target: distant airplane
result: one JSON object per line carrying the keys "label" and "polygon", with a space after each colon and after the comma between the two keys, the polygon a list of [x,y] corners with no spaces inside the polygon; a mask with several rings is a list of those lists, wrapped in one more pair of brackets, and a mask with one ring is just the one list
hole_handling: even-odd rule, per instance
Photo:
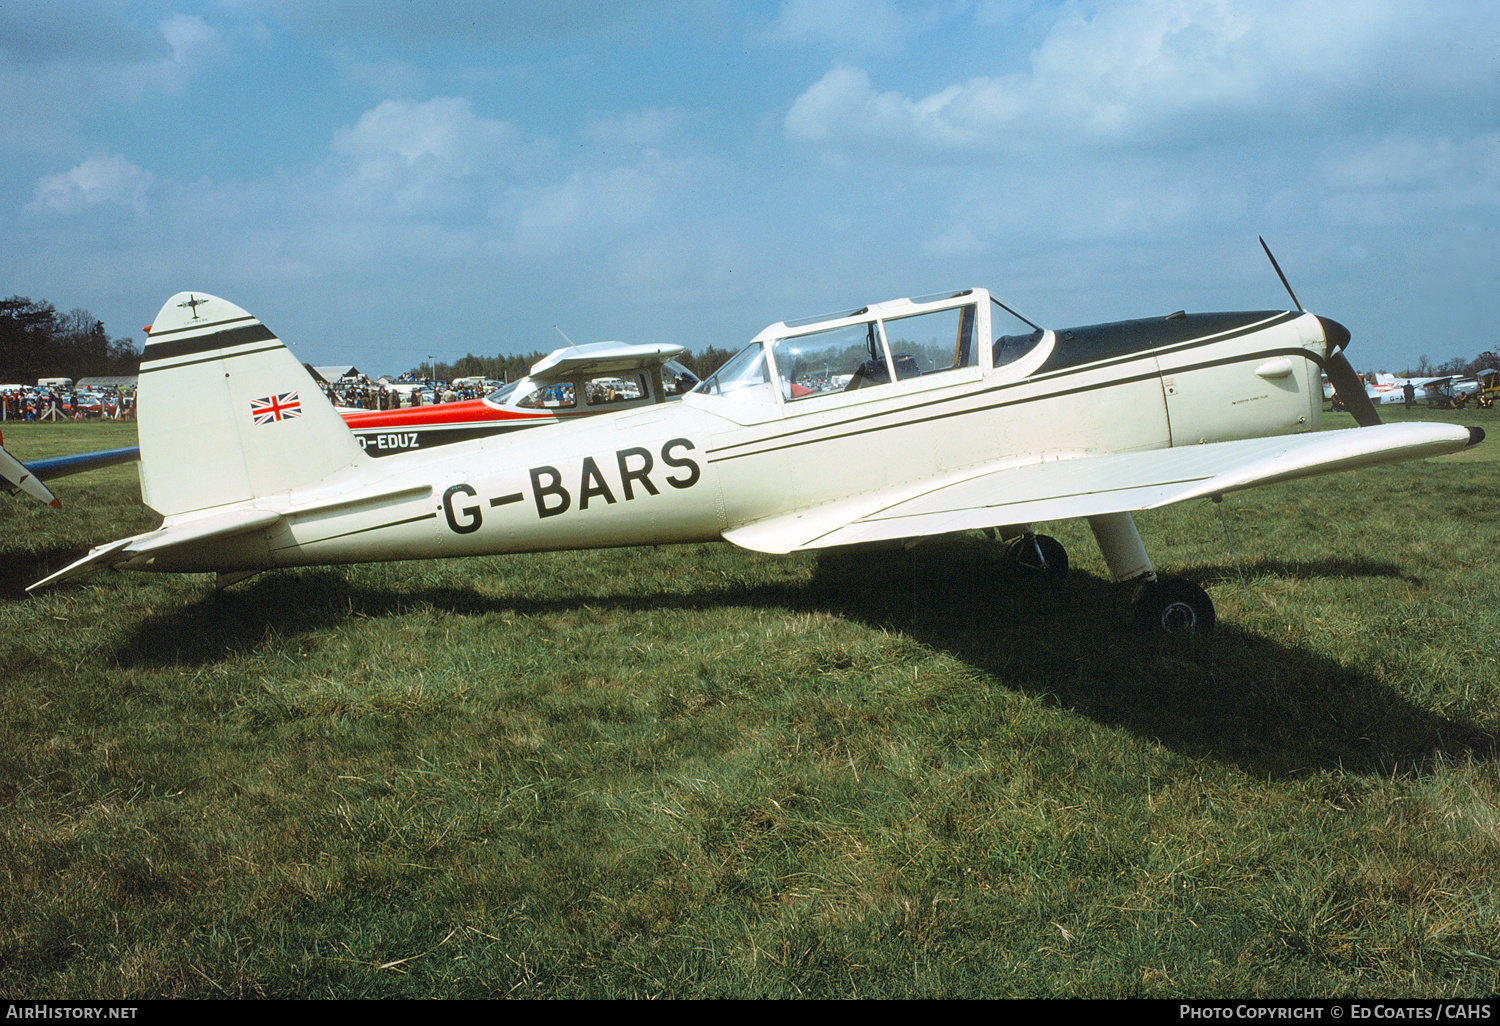
{"label": "distant airplane", "polygon": [[577,418],[652,405],[674,399],[699,384],[696,375],[672,359],[685,351],[682,346],[601,342],[558,349],[533,365],[528,376],[506,385],[482,399],[379,411],[345,410],[339,411],[366,453],[378,457],[454,443]]}
{"label": "distant airplane", "polygon": [[1374,375],[1376,381],[1368,386],[1367,392],[1375,402],[1382,404],[1405,403],[1405,385],[1413,385],[1413,402],[1426,402],[1430,399],[1449,398],[1455,393],[1472,394],[1479,391],[1479,384],[1473,379],[1465,379],[1458,375],[1405,378],[1382,372]]}
{"label": "distant airplane", "polygon": [[[1308,476],[1460,451],[1484,438],[1481,429],[1429,423],[1382,424],[1343,352],[1351,337],[1342,324],[1301,311],[1186,314],[1065,329],[994,332],[991,295],[978,288],[874,304],[841,314],[769,325],[735,357],[679,400],[375,459],[276,336],[237,305],[199,293],[174,295],[157,316],[142,359],[138,408],[144,501],[166,518],[159,529],[102,545],[32,589],[105,567],[172,572],[215,572],[222,586],[274,567],[719,540],[769,554],[864,546],[987,528],[1017,539],[1012,558],[1054,572],[1068,567],[1062,545],[1031,528],[1035,521],[1086,518],[1114,580],[1132,585],[1134,619],[1145,628],[1184,633],[1208,630],[1216,618],[1209,595],[1189,580],[1158,576],[1132,520],[1132,512]],[[1321,433],[1320,368],[1347,399],[1359,428]]]}
{"label": "distant airplane", "polygon": [[129,447],[34,460],[24,464],[5,449],[0,437],[0,486],[11,492],[22,491],[44,503],[60,508],[60,503],[42,481],[137,460],[140,452],[139,447]]}

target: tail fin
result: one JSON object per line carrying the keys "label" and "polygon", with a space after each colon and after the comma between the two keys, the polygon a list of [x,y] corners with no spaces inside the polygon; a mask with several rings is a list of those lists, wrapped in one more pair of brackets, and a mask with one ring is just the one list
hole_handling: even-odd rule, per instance
{"label": "tail fin", "polygon": [[224,505],[305,486],[365,459],[356,440],[303,366],[262,323],[232,303],[200,293],[180,293],[166,302],[150,329],[141,365],[138,404],[142,491],[145,503],[166,516]]}

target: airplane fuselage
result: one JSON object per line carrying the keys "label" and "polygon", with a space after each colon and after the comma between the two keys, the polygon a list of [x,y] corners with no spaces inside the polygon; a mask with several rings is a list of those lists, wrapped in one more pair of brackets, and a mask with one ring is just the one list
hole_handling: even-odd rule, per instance
{"label": "airplane fuselage", "polygon": [[[678,401],[418,452],[398,453],[330,475],[305,488],[254,498],[245,507],[284,514],[273,527],[130,561],[131,568],[174,571],[248,571],[272,567],[717,540],[741,525],[872,496],[919,495],[928,482],[1014,465],[1318,430],[1322,404],[1319,369],[1327,350],[1322,321],[1296,312],[1189,315],[1036,333],[1018,356],[1002,364],[998,340],[991,358],[988,298],[977,289],[918,311],[968,308],[984,357],[959,365],[852,389],[815,384],[827,374],[782,372],[768,354],[765,382],[725,393],[699,389]],[[911,316],[914,305],[904,299],[816,325],[831,330]],[[806,329],[774,324],[751,342],[771,354],[777,342]],[[901,364],[892,341],[888,366]],[[872,340],[892,331],[882,322]]]}

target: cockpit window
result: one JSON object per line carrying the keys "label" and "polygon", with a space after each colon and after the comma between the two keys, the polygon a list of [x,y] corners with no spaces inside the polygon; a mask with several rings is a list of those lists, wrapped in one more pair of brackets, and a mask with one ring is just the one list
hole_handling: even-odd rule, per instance
{"label": "cockpit window", "polygon": [[979,350],[975,340],[976,307],[968,306],[937,311],[884,321],[884,329],[899,378],[979,366]]}
{"label": "cockpit window", "polygon": [[637,374],[627,374],[622,376],[604,376],[591,379],[586,382],[587,405],[592,407],[618,404],[638,401],[648,395],[643,375]]}
{"label": "cockpit window", "polygon": [[513,394],[520,381],[516,381],[504,385],[490,394],[486,398],[487,402],[497,405],[503,405],[506,400]]}
{"label": "cockpit window", "polygon": [[699,384],[699,379],[694,373],[681,364],[675,361],[668,361],[661,367],[662,381],[662,394],[666,399],[689,392]]}
{"label": "cockpit window", "polygon": [[774,396],[769,388],[770,378],[763,343],[755,342],[748,346],[695,388],[694,392],[701,394],[774,402]]}
{"label": "cockpit window", "polygon": [[784,397],[790,401],[888,383],[891,377],[874,321],[776,340],[773,344],[774,358]]}
{"label": "cockpit window", "polygon": [[519,408],[534,409],[569,409],[576,406],[575,386],[570,382],[563,382],[542,387],[537,389],[517,404]]}

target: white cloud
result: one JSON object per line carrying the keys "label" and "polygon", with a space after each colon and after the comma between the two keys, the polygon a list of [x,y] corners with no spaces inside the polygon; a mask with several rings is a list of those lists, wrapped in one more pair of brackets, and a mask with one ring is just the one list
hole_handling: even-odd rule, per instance
{"label": "white cloud", "polygon": [[672,109],[646,108],[641,110],[593,120],[582,129],[586,137],[604,145],[635,147],[659,146],[674,132],[680,120],[680,114]]}
{"label": "white cloud", "polygon": [[541,254],[595,248],[629,230],[651,222],[671,206],[673,198],[687,190],[691,177],[688,167],[668,161],[655,151],[647,151],[637,163],[592,171],[575,171],[561,184],[536,191],[525,198],[517,220],[515,243],[517,254]]}
{"label": "white cloud", "polygon": [[1343,147],[1324,158],[1324,177],[1327,184],[1337,189],[1417,189],[1452,180],[1459,174],[1476,170],[1472,157],[1484,158],[1493,154],[1462,154],[1449,139],[1423,139],[1404,132]]}
{"label": "white cloud", "polygon": [[[877,94],[864,70],[836,67],[795,100],[783,123],[787,134],[793,141],[821,143],[838,146],[871,142],[902,150],[917,148],[933,151],[969,150],[990,144],[987,122],[1004,117],[1006,106],[1019,110],[1017,104],[1006,104],[1004,96],[992,95],[987,82],[979,81],[967,89],[958,85],[917,100],[892,91]],[[988,112],[977,120],[970,114],[978,97],[988,97]]]}
{"label": "white cloud", "polygon": [[1016,21],[1031,10],[1035,5],[1035,0],[979,0],[974,7],[976,24],[986,26],[1003,25]]}
{"label": "white cloud", "polygon": [[47,4],[24,18],[0,4],[0,125],[0,149],[56,150],[79,146],[79,113],[120,107],[154,96],[179,95],[207,64],[228,60],[233,52],[223,34],[197,16],[173,15],[150,27],[125,24],[112,10],[72,11],[60,4]]}
{"label": "white cloud", "polygon": [[222,52],[223,41],[218,31],[198,16],[177,14],[164,19],[159,26],[162,35],[172,50],[174,60],[183,63],[196,61]]}
{"label": "white cloud", "polygon": [[1267,130],[1287,132],[1347,120],[1352,109],[1378,119],[1383,98],[1407,100],[1458,86],[1483,90],[1483,59],[1472,36],[1486,18],[1479,7],[1463,3],[1447,18],[1422,17],[1408,5],[1372,0],[1312,0],[1260,6],[1219,0],[1106,0],[1088,15],[1073,7],[1057,20],[1030,56],[1027,71],[969,78],[922,97],[877,89],[863,69],[835,67],[794,101],[783,123],[788,139],[836,148],[863,148],[873,143],[899,151],[925,151],[935,155],[1027,149],[1038,144],[1111,145],[1189,134],[1201,139]]}
{"label": "white cloud", "polygon": [[800,45],[814,43],[881,53],[891,53],[900,49],[904,38],[910,29],[902,12],[892,0],[784,0],[770,31],[771,37],[778,41]]}
{"label": "white cloud", "polygon": [[363,162],[399,159],[409,166],[427,158],[449,166],[462,166],[474,158],[491,156],[509,149],[515,137],[514,129],[504,122],[482,119],[473,114],[467,100],[461,97],[446,97],[423,102],[387,100],[363,114],[355,125],[338,131],[332,142],[332,149]]}
{"label": "white cloud", "polygon": [[373,60],[364,58],[343,47],[335,47],[330,52],[330,58],[340,72],[345,83],[362,88],[372,89],[384,95],[399,95],[416,93],[423,89],[427,77],[423,70],[411,62],[394,59]]}
{"label": "white cloud", "polygon": [[1339,223],[1384,226],[1424,223],[1493,225],[1500,210],[1500,135],[1493,132],[1462,140],[1400,132],[1335,147],[1322,158],[1322,204],[1329,217]]}
{"label": "white cloud", "polygon": [[338,130],[330,145],[335,154],[352,164],[338,189],[341,200],[353,207],[396,209],[405,212],[436,209],[474,199],[472,190],[508,177],[525,152],[515,128],[507,122],[477,117],[463,97],[446,97],[427,101],[387,100],[363,114],[355,125]]}
{"label": "white cloud", "polygon": [[162,20],[156,27],[170,49],[170,55],[155,60],[134,62],[115,67],[94,68],[89,71],[101,87],[117,90],[122,98],[133,99],[141,95],[156,92],[179,94],[206,65],[227,61],[232,55],[232,47],[219,30],[196,15],[176,14]]}
{"label": "white cloud", "polygon": [[610,145],[604,155],[589,149],[578,167],[560,164],[553,143],[525,135],[510,122],[480,116],[463,97],[442,97],[423,101],[386,99],[332,134],[329,158],[306,175],[286,175],[245,196],[254,209],[267,209],[273,222],[284,225],[276,239],[241,251],[270,268],[323,266],[344,273],[389,276],[397,266],[405,276],[447,269],[460,276],[476,273],[469,265],[543,265],[572,260],[606,261],[619,246],[630,247],[673,224],[706,176],[695,159],[672,159],[636,143],[670,134],[676,114],[650,109],[585,126],[583,136]]}
{"label": "white cloud", "polygon": [[551,39],[619,36],[657,18],[674,22],[702,16],[693,6],[654,0],[548,0],[544,3],[431,3],[416,9],[409,0],[272,0],[267,5],[282,20],[309,34],[341,39],[353,36],[389,39],[405,45],[460,41],[465,46],[499,41],[511,45]]}
{"label": "white cloud", "polygon": [[111,203],[132,207],[138,211],[144,209],[146,193],[153,181],[153,175],[121,156],[90,158],[66,172],[43,177],[35,186],[35,198],[29,206],[31,210],[71,213],[103,203]]}

